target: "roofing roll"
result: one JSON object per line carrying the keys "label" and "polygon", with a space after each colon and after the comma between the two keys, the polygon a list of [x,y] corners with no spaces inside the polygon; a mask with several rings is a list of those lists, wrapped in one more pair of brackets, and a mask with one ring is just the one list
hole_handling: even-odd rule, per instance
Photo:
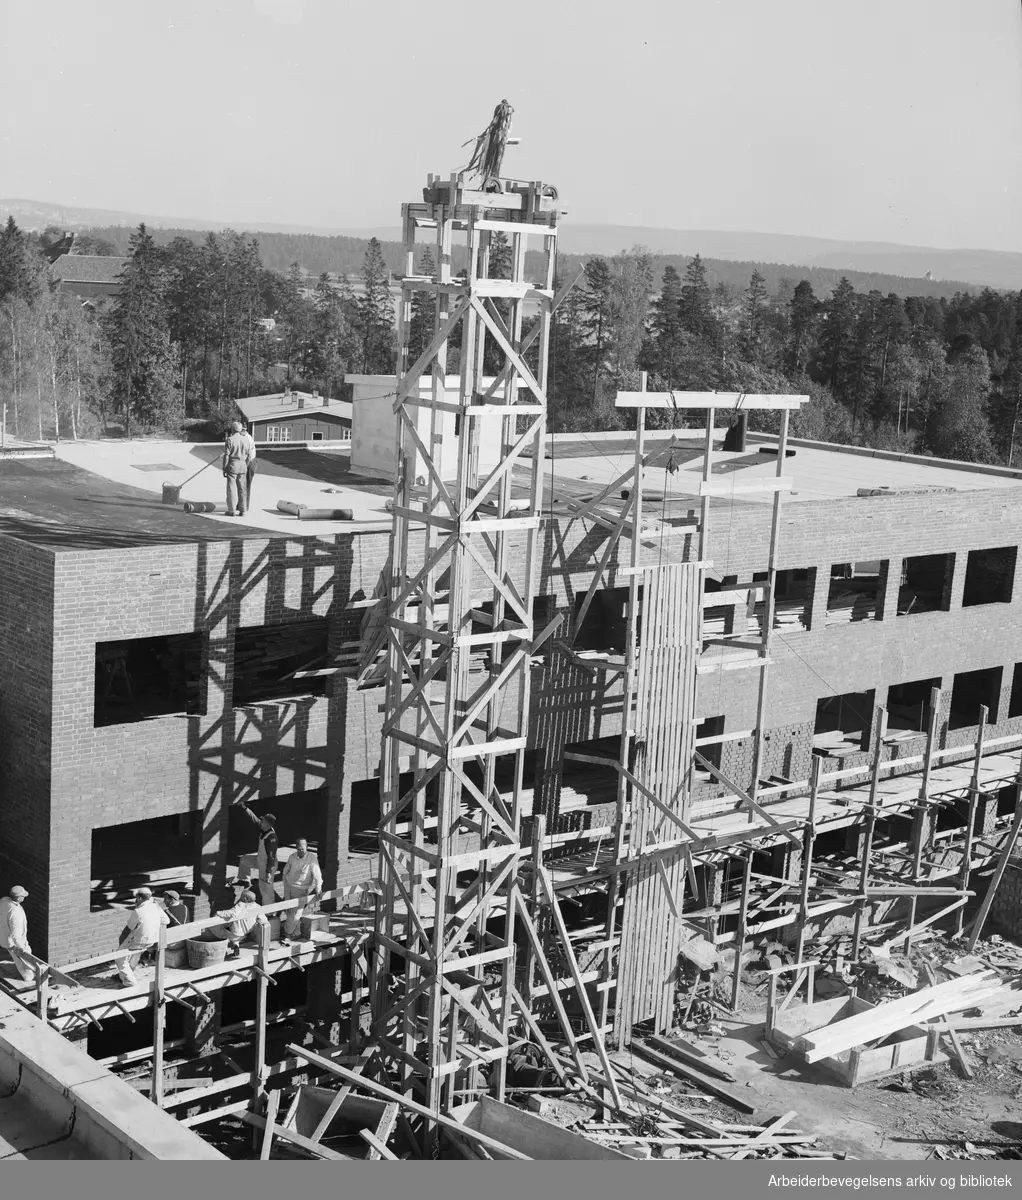
{"label": "roofing roll", "polygon": [[212,513],[216,511],[216,506],[215,502],[209,501],[191,501],[183,503],[183,511],[187,513]]}
{"label": "roofing roll", "polygon": [[354,519],[352,509],[341,508],[333,509],[312,509],[302,506],[297,514],[299,520],[338,520],[345,521]]}
{"label": "roofing roll", "polygon": [[299,516],[306,506],[293,503],[289,501],[278,501],[276,505],[277,510],[286,513],[290,515]]}

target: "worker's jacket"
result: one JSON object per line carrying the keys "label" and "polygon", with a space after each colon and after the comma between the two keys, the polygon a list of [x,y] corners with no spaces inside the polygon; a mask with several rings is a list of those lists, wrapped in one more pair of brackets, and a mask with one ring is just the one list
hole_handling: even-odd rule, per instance
{"label": "worker's jacket", "polygon": [[237,475],[242,475],[246,473],[248,462],[255,457],[255,445],[251,436],[246,433],[234,432],[226,438],[223,459],[224,469],[228,474]]}
{"label": "worker's jacket", "polygon": [[257,926],[265,926],[268,922],[259,905],[255,903],[240,902],[231,908],[217,913],[217,917],[225,922],[231,938],[239,940],[247,936]]}
{"label": "worker's jacket", "polygon": [[322,890],[322,875],[316,855],[310,851],[303,858],[296,852],[290,856],[285,866],[282,879],[285,885],[301,888],[309,892]]}
{"label": "worker's jacket", "polygon": [[121,945],[129,949],[143,949],[158,943],[160,927],[169,925],[169,918],[165,910],[158,905],[154,899],[149,899],[131,911],[126,922],[128,936]]}
{"label": "worker's jacket", "polygon": [[7,949],[18,949],[30,953],[27,937],[27,919],[22,905],[7,897],[3,897],[0,901],[0,947]]}

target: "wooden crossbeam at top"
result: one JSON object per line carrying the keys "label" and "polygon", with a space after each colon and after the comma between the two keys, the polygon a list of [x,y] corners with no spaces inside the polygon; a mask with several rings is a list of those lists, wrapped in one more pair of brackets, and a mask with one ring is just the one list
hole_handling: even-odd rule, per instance
{"label": "wooden crossbeam at top", "polygon": [[797,409],[810,400],[808,395],[783,395],[712,392],[632,392],[618,391],[614,406],[622,408],[665,408],[687,410],[737,409],[737,411]]}

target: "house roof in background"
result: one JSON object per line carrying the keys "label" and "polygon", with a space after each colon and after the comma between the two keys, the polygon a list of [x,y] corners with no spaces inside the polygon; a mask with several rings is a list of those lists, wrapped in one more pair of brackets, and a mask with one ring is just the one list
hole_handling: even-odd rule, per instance
{"label": "house roof in background", "polygon": [[[331,399],[325,404],[322,397],[302,392],[283,392],[237,399],[235,403],[249,422],[260,422],[265,420],[298,418],[313,414],[330,418],[352,420],[352,402]],[[300,398],[305,403],[300,409],[298,402]]]}
{"label": "house roof in background", "polygon": [[118,277],[128,262],[128,258],[113,256],[62,254],[50,267],[53,277],[63,282],[94,283],[104,283],[113,284],[119,282]]}

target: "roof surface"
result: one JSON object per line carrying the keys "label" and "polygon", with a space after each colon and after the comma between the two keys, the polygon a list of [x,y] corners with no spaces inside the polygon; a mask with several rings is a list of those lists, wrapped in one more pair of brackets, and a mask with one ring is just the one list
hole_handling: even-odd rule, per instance
{"label": "roof surface", "polygon": [[[251,508],[243,521],[227,517],[220,445],[152,440],[64,442],[55,447],[56,459],[0,459],[0,532],[63,551],[268,536],[307,537],[358,531],[389,532],[392,482],[351,474],[349,454],[323,442],[318,449],[259,448]],[[784,503],[854,498],[860,489],[964,491],[1018,487],[1022,478],[964,464],[877,456],[874,452],[825,447],[796,441],[783,471],[794,483]],[[549,438],[544,466],[544,499],[592,496],[630,468],[634,460],[633,435],[575,434]],[[644,491],[662,492],[665,504],[676,500],[681,509],[695,508],[702,475],[702,433],[681,430],[673,445],[674,472],[668,472],[664,458],[645,472]],[[714,453],[713,478],[725,491],[714,503],[741,506],[770,504],[772,492],[729,492],[728,485],[769,479],[776,474],[777,456],[760,451],[761,442],[750,439],[746,452]],[[276,508],[279,500],[318,509],[350,509],[354,520],[301,520]],[[179,500],[214,502],[216,512],[186,515],[181,506],[161,503],[164,482],[181,488]],[[527,460],[516,465],[513,476],[518,494],[525,495],[532,468]],[[666,451],[674,435],[660,431],[646,439],[647,451]]]}
{"label": "roof surface", "polygon": [[[309,416],[324,416],[352,420],[352,405],[350,401],[331,400],[324,404],[322,397],[300,392],[282,393],[242,398],[234,401],[249,422],[285,418],[292,419]],[[304,401],[304,406],[300,408],[298,402],[299,398]]]}
{"label": "roof surface", "polygon": [[50,269],[54,277],[65,282],[114,283],[119,282],[118,277],[128,262],[129,258],[110,256],[64,254],[53,263]]}

